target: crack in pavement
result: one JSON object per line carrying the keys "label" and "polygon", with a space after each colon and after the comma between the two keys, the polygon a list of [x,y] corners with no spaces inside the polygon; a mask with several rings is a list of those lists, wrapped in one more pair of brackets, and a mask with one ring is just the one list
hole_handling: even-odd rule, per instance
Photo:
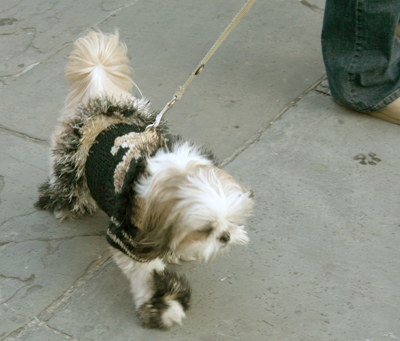
{"label": "crack in pavement", "polygon": [[35,275],[33,274],[27,278],[26,279],[22,279],[18,276],[7,276],[0,274],[0,278],[8,279],[12,279],[17,280],[22,282],[26,282],[30,281],[30,283],[35,279]]}
{"label": "crack in pavement", "polygon": [[28,323],[24,326],[10,333],[0,340],[5,341],[13,341],[22,339],[26,337],[29,332],[38,330],[43,329],[54,333],[65,338],[67,340],[76,341],[80,340],[70,335],[55,328],[48,326],[45,322],[41,321],[35,317]]}
{"label": "crack in pavement", "polygon": [[[5,184],[4,177],[3,175],[0,175],[0,193],[1,193],[3,189]],[[0,202],[1,204],[1,199]]]}
{"label": "crack in pavement", "polygon": [[[27,287],[33,283],[35,279],[35,275],[33,274],[27,278],[26,279],[22,279],[18,276],[19,277],[11,276],[7,276],[0,274],[0,278],[6,279],[10,279],[19,281],[23,283],[24,283],[24,285],[16,290],[8,299],[2,302],[0,302],[1,305],[6,305],[4,306],[8,307],[7,303],[11,300],[23,289]],[[1,292],[0,294],[0,301],[1,299]]]}
{"label": "crack in pavement", "polygon": [[45,322],[41,321],[35,318],[29,322],[29,323],[13,332],[1,339],[3,341],[12,341],[19,340],[26,337],[28,333],[32,331],[36,331],[42,329],[53,332],[53,333],[63,337],[67,340],[76,341],[80,340],[68,334],[53,327],[48,326]]}
{"label": "crack in pavement", "polygon": [[5,224],[11,220],[15,219],[19,217],[25,217],[31,215],[36,212],[38,211],[36,210],[34,211],[32,211],[27,213],[14,216],[11,217],[7,219],[1,223],[0,224],[0,228]]}
{"label": "crack in pavement", "polygon": [[42,324],[43,329],[51,331],[56,334],[58,335],[65,336],[67,340],[78,341],[80,340],[76,338],[71,335],[68,334],[57,329],[53,327],[48,326],[47,324],[43,322],[43,326]]}
{"label": "crack in pavement", "polygon": [[41,170],[45,172],[49,172],[47,171],[49,170],[41,168],[37,166],[22,160],[11,156],[9,155],[6,156],[21,163],[23,163],[31,167]]}
{"label": "crack in pavement", "polygon": [[1,125],[0,126],[0,133],[4,133],[8,135],[14,136],[29,141],[27,142],[32,142],[38,144],[42,146],[48,147],[51,145],[45,140],[44,140],[27,135],[27,134],[12,130]]}
{"label": "crack in pavement", "polygon": [[22,1],[23,0],[20,0],[18,1],[12,6],[8,8],[6,8],[2,11],[0,11],[0,14],[10,10],[15,7],[19,5]]}
{"label": "crack in pavement", "polygon": [[[3,75],[2,74],[1,78],[12,77],[18,78],[19,77],[32,69],[36,66],[40,64],[40,62],[37,62],[30,64],[27,66],[22,70],[16,73],[9,74]],[[23,65],[22,63],[21,65]]]}
{"label": "crack in pavement", "polygon": [[322,12],[325,10],[316,5],[310,3],[306,0],[299,0],[299,2],[307,7],[308,7],[315,12]]}
{"label": "crack in pavement", "polygon": [[8,17],[10,18],[0,18],[0,26],[11,25],[12,25],[16,22],[17,22],[19,21],[15,18],[11,17],[12,18]]}
{"label": "crack in pavement", "polygon": [[106,236],[106,231],[102,231],[97,233],[91,234],[87,234],[70,236],[58,238],[52,238],[48,239],[44,238],[39,238],[20,240],[18,241],[12,240],[1,242],[0,243],[0,247],[10,244],[18,244],[22,243],[35,241],[39,242],[43,242],[47,243],[52,242],[61,242],[71,240],[76,238],[85,237],[91,237]]}

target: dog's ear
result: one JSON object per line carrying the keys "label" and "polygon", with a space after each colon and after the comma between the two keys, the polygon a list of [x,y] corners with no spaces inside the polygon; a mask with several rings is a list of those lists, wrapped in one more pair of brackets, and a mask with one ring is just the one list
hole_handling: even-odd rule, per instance
{"label": "dog's ear", "polygon": [[135,239],[137,246],[137,252],[139,252],[141,257],[149,260],[166,255],[170,251],[170,247],[179,227],[180,211],[176,208],[180,200],[175,197],[176,193],[176,188],[175,190],[166,185],[165,187],[155,193],[150,193],[145,200],[144,205],[140,213],[140,227]]}
{"label": "dog's ear", "polygon": [[172,233],[170,232],[172,228],[167,229],[170,231],[167,231],[158,227],[154,227],[153,230],[148,233],[144,231],[140,230],[137,234],[135,240],[135,254],[140,258],[149,261],[154,259],[158,257],[163,258],[167,254],[170,249],[170,245],[172,240]]}
{"label": "dog's ear", "polygon": [[178,208],[181,199],[179,196],[179,189],[185,179],[184,175],[174,171],[173,174],[164,174],[153,179],[149,193],[143,200],[142,206],[140,210],[140,227],[135,239],[141,257],[148,259],[152,259],[166,255],[169,251],[179,228],[182,208]]}
{"label": "dog's ear", "polygon": [[139,257],[147,260],[151,260],[156,258],[165,256],[169,252],[171,244],[175,234],[176,222],[176,215],[174,211],[174,205],[172,201],[166,202],[157,202],[153,201],[149,203],[143,213],[141,226],[135,238],[136,248],[135,252]]}

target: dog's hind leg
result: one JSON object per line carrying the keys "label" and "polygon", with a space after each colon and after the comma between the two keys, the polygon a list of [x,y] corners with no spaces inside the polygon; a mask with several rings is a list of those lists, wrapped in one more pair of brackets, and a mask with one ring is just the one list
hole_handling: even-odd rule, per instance
{"label": "dog's hind leg", "polygon": [[87,213],[93,214],[97,209],[97,205],[94,200],[90,195],[87,195],[86,191],[79,190],[79,188],[75,188],[75,192],[71,190],[71,186],[67,187],[59,181],[59,178],[52,176],[39,186],[39,197],[34,206],[39,209],[52,211],[57,219],[62,220],[66,218],[75,218],[80,215]]}

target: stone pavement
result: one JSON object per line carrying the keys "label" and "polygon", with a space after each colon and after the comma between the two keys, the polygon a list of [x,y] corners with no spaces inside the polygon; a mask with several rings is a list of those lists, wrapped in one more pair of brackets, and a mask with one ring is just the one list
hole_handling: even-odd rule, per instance
{"label": "stone pavement", "polygon": [[50,213],[34,210],[33,204],[37,197],[37,185],[45,179],[48,171],[49,138],[68,90],[63,74],[73,40],[96,27],[107,33],[118,29],[129,50],[135,81],[156,109],[160,109],[172,96],[177,86],[181,85],[243,4],[245,0],[195,1],[127,0],[99,1],[1,0],[0,6],[0,340],[52,341],[73,340],[366,340],[400,340],[400,271],[399,202],[400,160],[394,146],[400,145],[399,126],[338,107],[328,95],[319,41],[324,0],[259,0],[235,29],[167,116],[172,130],[212,149],[225,168],[254,190],[257,206],[247,226],[251,242],[247,247],[237,247],[230,257],[223,257],[209,264],[188,263],[174,269],[188,276],[193,289],[192,306],[182,327],[175,327],[168,331],[146,330],[139,325],[130,296],[127,279],[111,261],[104,235],[109,220],[102,212],[73,221],[58,222]]}

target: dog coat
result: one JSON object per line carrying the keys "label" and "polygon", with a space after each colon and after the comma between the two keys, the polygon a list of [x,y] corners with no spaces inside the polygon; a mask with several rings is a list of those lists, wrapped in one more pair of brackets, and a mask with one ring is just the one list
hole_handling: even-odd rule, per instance
{"label": "dog coat", "polygon": [[[107,240],[109,244],[133,258],[139,260],[135,254],[136,249],[134,241],[137,233],[137,226],[133,225],[131,217],[134,203],[133,187],[145,170],[146,157],[152,154],[162,147],[162,138],[155,132],[143,132],[141,128],[127,124],[122,123],[113,125],[100,133],[94,142],[87,157],[85,173],[88,187],[92,196],[98,205],[110,218],[110,223],[107,232]],[[134,214],[141,214],[139,209]]]}
{"label": "dog coat", "polygon": [[[133,99],[123,103],[106,98],[93,100],[85,107],[79,108],[74,118],[70,121],[61,123],[61,133],[56,138],[56,143],[52,151],[53,157],[52,177],[39,187],[40,196],[35,206],[42,209],[49,209],[60,215],[79,215],[87,212],[92,213],[99,207],[110,217],[110,222],[107,232],[107,242],[133,259],[140,261],[145,261],[136,255],[137,251],[135,240],[138,229],[132,222],[132,216],[136,215],[136,219],[140,221],[140,207],[135,206],[136,199],[134,185],[146,170],[146,160],[148,156],[152,156],[161,148],[171,147],[171,142],[180,139],[166,133],[166,128],[164,122],[159,125],[156,131],[145,132],[146,127],[155,121],[156,113],[149,112],[149,101]],[[141,248],[141,254],[147,252]]]}

